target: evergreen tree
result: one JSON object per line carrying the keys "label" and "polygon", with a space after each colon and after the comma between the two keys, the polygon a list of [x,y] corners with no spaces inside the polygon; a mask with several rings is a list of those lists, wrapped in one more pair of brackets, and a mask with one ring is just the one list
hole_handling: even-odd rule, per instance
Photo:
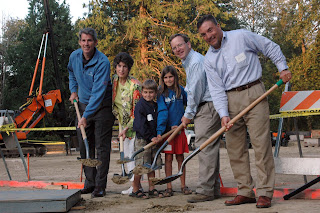
{"label": "evergreen tree", "polygon": [[4,109],[3,102],[3,96],[8,76],[10,76],[10,67],[5,61],[8,57],[8,50],[9,44],[14,46],[17,42],[17,37],[19,34],[20,29],[25,26],[25,20],[15,19],[9,17],[9,19],[3,24],[2,31],[2,36],[0,46],[0,80],[1,84],[0,89],[0,109]]}
{"label": "evergreen tree", "polygon": [[181,66],[181,62],[173,54],[168,40],[171,35],[177,33],[183,33],[189,35],[192,44],[195,50],[204,54],[208,48],[205,42],[201,39],[197,33],[196,24],[199,18],[205,14],[212,14],[216,16],[223,29],[233,29],[238,26],[238,22],[233,16],[230,1],[189,0],[181,1],[130,0],[116,1],[108,0],[110,1],[92,1],[90,4],[91,11],[88,18],[79,22],[79,28],[86,27],[92,27],[96,29],[100,40],[97,47],[108,56],[111,62],[117,53],[124,51],[130,53],[135,60],[135,65],[131,71],[133,75],[142,81],[148,78],[152,78],[157,80],[160,75],[162,68],[168,65],[172,65],[176,67],[182,80],[181,83],[185,84],[185,73]]}

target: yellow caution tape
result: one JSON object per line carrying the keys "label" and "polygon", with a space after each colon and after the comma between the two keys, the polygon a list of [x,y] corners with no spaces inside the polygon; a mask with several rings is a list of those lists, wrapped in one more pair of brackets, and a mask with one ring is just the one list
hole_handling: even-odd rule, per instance
{"label": "yellow caution tape", "polygon": [[30,143],[35,144],[50,145],[65,145],[66,142],[60,141],[50,141],[34,140],[22,140],[18,142],[21,143],[28,143],[32,142]]}
{"label": "yellow caution tape", "polygon": [[291,117],[309,116],[316,115],[320,115],[320,109],[310,109],[306,110],[302,110],[288,111],[284,111],[280,113],[282,114],[269,115],[270,119],[286,118]]}
{"label": "yellow caution tape", "polygon": [[9,130],[13,128],[15,128],[15,127],[14,123],[10,123],[12,124],[6,124],[1,126],[0,128],[0,132],[6,132],[7,134],[8,136],[10,131]]}
{"label": "yellow caution tape", "polygon": [[7,128],[3,130],[2,129],[1,127],[0,132],[6,132],[23,131],[72,131],[76,130],[76,127],[54,127],[38,128],[15,128],[14,124],[13,127],[14,128]]}

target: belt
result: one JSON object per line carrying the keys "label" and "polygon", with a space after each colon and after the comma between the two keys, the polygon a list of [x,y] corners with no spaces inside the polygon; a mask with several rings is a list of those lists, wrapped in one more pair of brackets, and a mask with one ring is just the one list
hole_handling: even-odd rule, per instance
{"label": "belt", "polygon": [[226,91],[227,92],[236,91],[240,91],[245,90],[257,84],[261,83],[260,79],[257,80],[252,82],[245,85],[240,86]]}
{"label": "belt", "polygon": [[199,107],[201,107],[207,103],[207,101],[203,101],[205,102],[201,102],[198,106]]}

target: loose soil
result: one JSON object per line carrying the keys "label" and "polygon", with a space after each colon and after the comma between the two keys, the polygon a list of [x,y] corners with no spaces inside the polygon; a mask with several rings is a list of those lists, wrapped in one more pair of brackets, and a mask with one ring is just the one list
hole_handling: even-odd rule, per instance
{"label": "loose soil", "polygon": [[[173,182],[174,197],[162,198],[141,199],[129,197],[128,195],[121,195],[121,191],[129,188],[131,182],[120,184],[116,184],[111,180],[115,174],[121,174],[121,165],[117,164],[117,160],[119,160],[119,153],[113,152],[111,156],[110,168],[108,178],[107,193],[105,197],[91,199],[90,195],[82,195],[82,201],[75,206],[80,210],[70,210],[70,212],[113,212],[118,213],[179,212],[198,212],[196,213],[209,212],[225,213],[234,212],[279,212],[283,213],[300,212],[309,212],[307,213],[319,212],[320,206],[319,200],[310,200],[298,199],[294,197],[289,200],[285,200],[278,198],[272,199],[272,207],[267,209],[257,209],[254,204],[248,204],[236,206],[225,206],[224,201],[232,197],[225,197],[207,202],[190,204],[186,201],[191,195],[182,195],[179,178]],[[42,157],[30,157],[30,176],[32,181],[40,181],[57,182],[64,181],[79,182],[81,173],[81,165],[77,158],[80,152],[72,152],[72,155],[67,155],[60,153],[47,154]],[[221,179],[225,187],[236,187],[236,183],[233,178],[228,156],[225,148],[220,148]],[[297,188],[304,185],[304,180],[302,175],[286,175],[276,174],[276,188]],[[20,158],[7,158],[6,160],[13,180],[22,181],[27,181],[27,177]],[[186,166],[186,181],[187,185],[190,189],[195,190],[198,177],[198,161],[197,156],[189,161]],[[299,157],[298,150],[296,142],[289,142],[289,147],[281,147],[278,157]],[[301,147],[305,157],[320,157],[320,147]],[[9,180],[2,159],[0,165],[0,180]],[[250,149],[251,168],[254,181],[256,176],[256,172],[254,162],[254,151]],[[0,191],[17,190],[37,190],[30,188],[20,188],[0,187]],[[144,191],[148,191],[147,175],[143,175],[142,184]],[[155,179],[165,178],[164,169],[157,170]],[[173,164],[174,169],[173,174],[178,173],[177,164],[175,161]],[[166,189],[166,185],[155,186],[161,191]],[[317,176],[308,176],[308,181],[314,180]],[[320,188],[318,183],[311,187],[315,189]]]}

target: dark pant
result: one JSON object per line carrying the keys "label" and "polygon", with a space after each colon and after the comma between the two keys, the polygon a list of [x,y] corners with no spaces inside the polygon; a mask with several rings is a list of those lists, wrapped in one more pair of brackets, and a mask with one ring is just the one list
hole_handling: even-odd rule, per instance
{"label": "dark pant", "polygon": [[[103,102],[95,113],[87,119],[87,123],[86,132],[89,145],[89,152],[90,158],[95,158],[95,150],[97,153],[97,159],[103,163],[97,167],[90,167],[84,166],[84,170],[86,178],[85,183],[85,188],[94,187],[100,187],[105,190],[107,182],[107,175],[109,170],[110,156],[111,144],[112,132],[112,128],[115,119],[112,113],[112,109],[111,100]],[[79,143],[80,151],[80,155],[82,159],[86,158],[86,152],[84,144],[82,140],[81,132],[78,127],[77,130],[78,140],[82,142]],[[79,109],[81,114],[85,111],[86,105],[79,102]]]}

